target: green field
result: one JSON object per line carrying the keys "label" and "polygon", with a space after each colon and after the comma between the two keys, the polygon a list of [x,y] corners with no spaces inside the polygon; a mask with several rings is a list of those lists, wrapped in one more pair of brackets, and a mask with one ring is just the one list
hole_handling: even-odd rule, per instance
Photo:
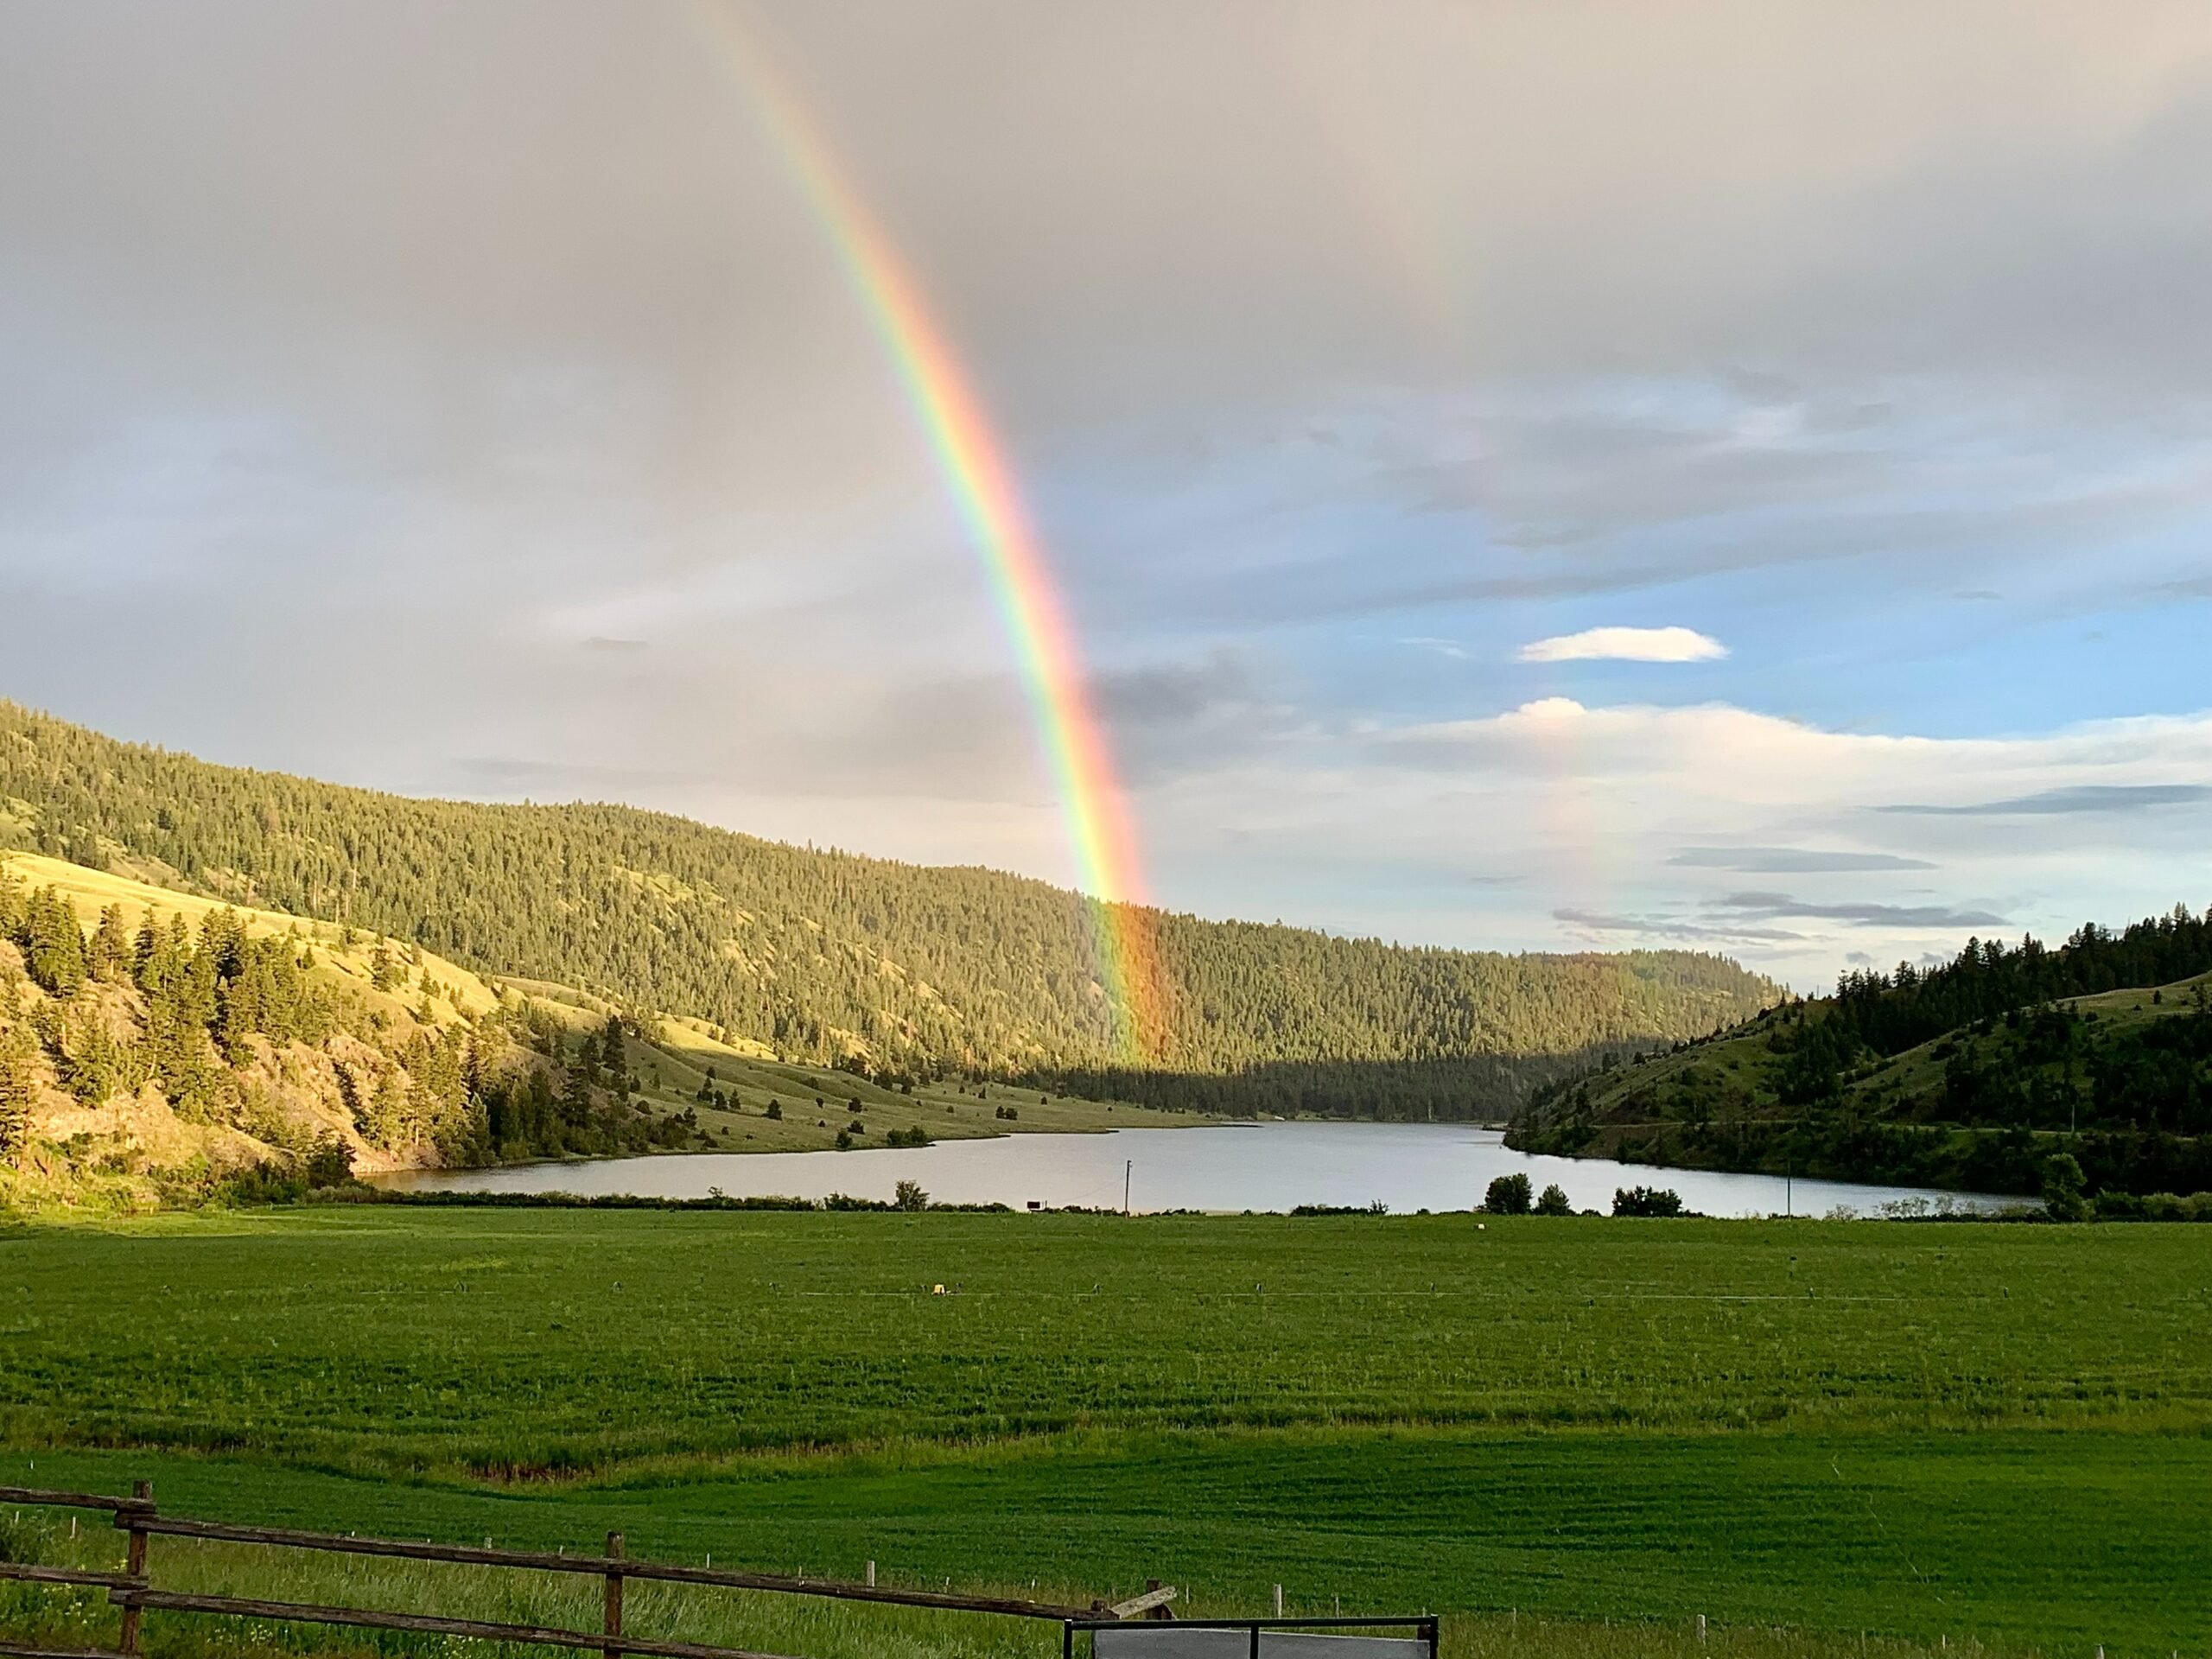
{"label": "green field", "polygon": [[[1259,1611],[1278,1581],[1295,1607],[1454,1611],[1455,1648],[1488,1650],[1542,1617],[1560,1649],[1664,1650],[1689,1619],[1956,1644],[2153,1655],[2212,1643],[2212,1229],[2122,1227],[1370,1217],[1153,1218],[330,1208],[0,1232],[0,1480],[115,1487],[151,1474],[166,1507],[226,1518],[578,1548],[619,1527],[635,1553],[842,1574],[876,1560],[888,1578],[1115,1592],[1165,1577],[1218,1611]],[[194,1568],[245,1586],[272,1568],[212,1557]],[[868,1642],[825,1627],[808,1653]],[[1625,1620],[1647,1646],[1590,1633]]]}

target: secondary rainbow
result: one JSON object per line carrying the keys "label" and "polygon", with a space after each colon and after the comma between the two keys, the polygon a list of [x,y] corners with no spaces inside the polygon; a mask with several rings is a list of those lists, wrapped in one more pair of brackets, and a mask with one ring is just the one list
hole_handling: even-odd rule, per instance
{"label": "secondary rainbow", "polygon": [[971,385],[917,283],[799,99],[767,54],[728,10],[702,0],[701,13],[745,90],[760,124],[823,232],[895,371],[984,573],[1000,619],[1018,658],[1040,745],[1061,806],[1079,885],[1092,899],[1100,977],[1111,1005],[1121,1012],[1120,1041],[1131,1056],[1143,1058],[1157,1046],[1160,979],[1134,830],[1104,731],[1083,683],[1077,645],[1044,551],[1031,525],[1006,458]]}

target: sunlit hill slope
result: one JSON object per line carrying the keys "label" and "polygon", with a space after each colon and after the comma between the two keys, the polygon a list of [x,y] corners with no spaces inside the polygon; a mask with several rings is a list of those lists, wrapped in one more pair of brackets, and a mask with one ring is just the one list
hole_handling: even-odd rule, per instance
{"label": "sunlit hill slope", "polygon": [[1722,958],[1690,953],[1515,955],[1407,948],[1290,928],[1155,916],[1166,995],[1157,1054],[1129,1066],[1116,1039],[1123,1020],[1096,976],[1090,906],[1077,894],[987,869],[927,868],[783,845],[629,807],[504,805],[413,799],[210,764],[107,737],[0,702],[0,843],[137,878],[155,886],[381,932],[476,974],[572,985],[626,1008],[682,1013],[753,1052],[893,1079],[962,1074],[1034,1082],[1048,1089],[1220,1109],[1304,1109],[1405,1116],[1503,1116],[1537,1084],[1598,1054],[1707,1033],[1772,1001],[1775,988]]}

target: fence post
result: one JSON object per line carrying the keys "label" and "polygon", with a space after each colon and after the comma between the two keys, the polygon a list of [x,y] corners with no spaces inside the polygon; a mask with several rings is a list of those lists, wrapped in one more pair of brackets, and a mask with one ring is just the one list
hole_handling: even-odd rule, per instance
{"label": "fence post", "polygon": [[[147,1479],[133,1482],[132,1497],[146,1506],[118,1512],[117,1523],[128,1529],[126,1573],[143,1586],[147,1572],[149,1535],[137,1523],[151,1507],[152,1483]],[[135,1602],[127,1602],[122,1610],[119,1651],[133,1659],[139,1654],[141,1610]]]}
{"label": "fence post", "polygon": [[[609,1638],[619,1638],[622,1633],[624,1592],[624,1578],[619,1567],[610,1566],[605,1579],[603,1633]],[[624,1554],[625,1537],[620,1531],[611,1531],[607,1535],[606,1554],[611,1562],[620,1561]],[[603,1659],[620,1659],[624,1651],[618,1641],[612,1641],[603,1650]]]}

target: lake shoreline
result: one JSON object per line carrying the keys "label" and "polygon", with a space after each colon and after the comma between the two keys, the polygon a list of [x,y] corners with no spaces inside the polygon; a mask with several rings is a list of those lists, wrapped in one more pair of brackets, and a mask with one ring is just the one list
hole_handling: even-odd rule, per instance
{"label": "lake shoreline", "polygon": [[[1992,1213],[2020,1202],[2012,1198],[1523,1154],[1506,1147],[1501,1131],[1469,1124],[1386,1124],[1310,1119],[1239,1120],[1163,1128],[1020,1131],[939,1141],[925,1147],[762,1154],[709,1152],[560,1160],[459,1170],[391,1172],[372,1183],[379,1193],[440,1195],[433,1201],[463,1202],[472,1193],[514,1203],[534,1192],[575,1199],[727,1200],[730,1208],[818,1207],[831,1200],[891,1204],[906,1182],[944,1207],[1232,1214],[1285,1213],[1301,1207],[1442,1214],[1478,1211],[1497,1176],[1522,1173],[1535,1191],[1558,1185],[1575,1211],[1606,1212],[1619,1189],[1662,1185],[1679,1192],[1685,1209],[1719,1218],[1881,1213]],[[1188,1135],[1192,1128],[1242,1131],[1236,1135]]]}

